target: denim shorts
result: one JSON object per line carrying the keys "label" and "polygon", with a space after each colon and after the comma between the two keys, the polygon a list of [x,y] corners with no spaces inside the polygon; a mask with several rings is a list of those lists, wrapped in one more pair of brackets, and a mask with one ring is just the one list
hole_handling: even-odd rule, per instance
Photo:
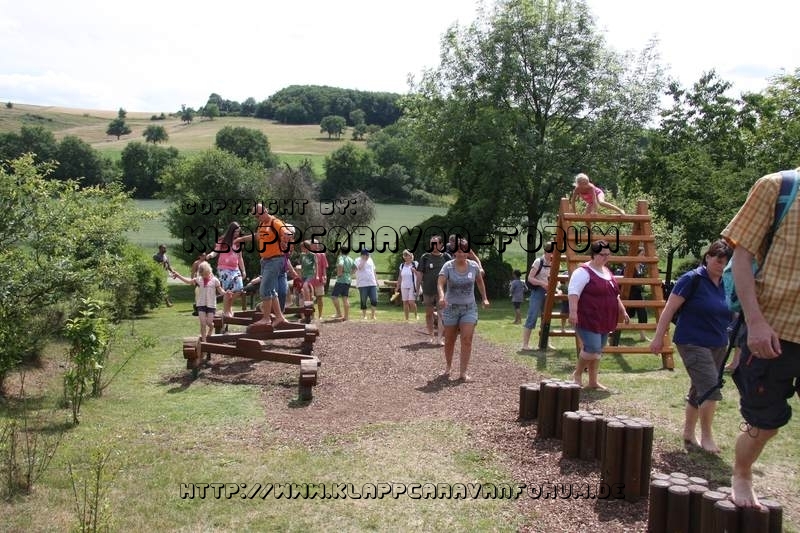
{"label": "denim shorts", "polygon": [[443,325],[451,327],[463,324],[477,324],[478,320],[478,315],[477,306],[474,302],[470,304],[448,304],[442,312],[441,317]]}
{"label": "denim shorts", "polygon": [[260,295],[262,299],[269,299],[277,297],[278,291],[277,287],[279,279],[285,279],[283,272],[284,257],[282,255],[264,259],[262,258],[260,263],[262,276],[260,288]]}
{"label": "denim shorts", "polygon": [[600,354],[608,339],[608,333],[597,333],[586,330],[576,326],[575,330],[582,342],[583,346],[583,352],[594,354]]}

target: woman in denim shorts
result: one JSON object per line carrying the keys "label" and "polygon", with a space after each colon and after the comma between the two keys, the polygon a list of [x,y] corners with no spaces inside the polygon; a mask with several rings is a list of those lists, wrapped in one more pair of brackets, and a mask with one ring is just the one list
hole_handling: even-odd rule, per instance
{"label": "woman in denim shorts", "polygon": [[445,342],[444,347],[446,367],[444,375],[449,377],[453,357],[456,338],[460,332],[461,340],[459,381],[470,381],[467,371],[472,349],[472,340],[478,319],[477,306],[474,294],[476,283],[481,295],[484,308],[489,306],[480,266],[474,261],[467,259],[470,250],[467,240],[461,239],[454,254],[455,258],[443,265],[438,278],[438,297],[441,314],[440,318],[444,331]]}
{"label": "woman in denim shorts", "polygon": [[622,315],[626,324],[630,321],[621,299],[618,285],[613,274],[606,266],[611,253],[609,245],[606,241],[600,240],[590,244],[590,260],[576,269],[570,278],[568,289],[569,309],[569,321],[575,328],[576,333],[581,340],[582,345],[576,369],[573,376],[576,383],[582,384],[583,371],[588,370],[588,388],[606,390],[598,380],[599,364],[603,348],[607,342],[609,332],[617,329],[618,317]]}

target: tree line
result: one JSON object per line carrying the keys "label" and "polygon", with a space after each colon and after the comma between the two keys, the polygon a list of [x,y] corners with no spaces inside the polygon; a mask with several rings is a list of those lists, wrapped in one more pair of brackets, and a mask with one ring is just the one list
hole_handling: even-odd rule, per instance
{"label": "tree line", "polygon": [[397,121],[401,114],[399,105],[400,95],[394,93],[363,91],[326,86],[306,85],[293,85],[278,91],[271,96],[259,102],[250,96],[243,102],[226,99],[217,93],[211,93],[205,104],[195,109],[185,105],[176,113],[185,121],[190,122],[192,117],[197,114],[211,118],[218,116],[238,116],[274,120],[284,124],[302,125],[307,124],[320,124],[325,117],[332,116],[344,117],[349,126],[355,126],[359,121],[353,119],[351,113],[356,112],[363,113],[361,122],[382,127],[389,125]]}
{"label": "tree line", "polygon": [[[447,216],[475,230],[508,225],[537,228],[556,213],[560,198],[571,193],[573,177],[583,171],[623,203],[649,196],[657,224],[656,244],[669,261],[668,278],[674,255],[697,254],[705,243],[716,238],[743,202],[751,184],[761,175],[800,165],[800,69],[771,78],[766,91],[732,96],[732,86],[710,69],[688,88],[670,79],[658,59],[657,41],[649,43],[641,52],[620,54],[608,46],[585,0],[499,0],[470,26],[452,26],[442,39],[441,64],[427,71],[401,105],[416,144],[426,147],[417,163],[429,173],[440,174],[457,197]],[[659,110],[660,97],[665,94],[671,98],[672,105]]]}

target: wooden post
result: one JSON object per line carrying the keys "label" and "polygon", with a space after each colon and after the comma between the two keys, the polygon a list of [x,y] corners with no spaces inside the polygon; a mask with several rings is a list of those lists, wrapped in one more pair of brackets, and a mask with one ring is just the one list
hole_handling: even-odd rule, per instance
{"label": "wooden post", "polygon": [[648,527],[648,532],[653,533],[666,533],[667,507],[668,490],[670,485],[668,480],[664,479],[655,479],[650,483],[649,494]]}
{"label": "wooden post", "polygon": [[652,423],[646,420],[639,419],[642,429],[641,474],[640,492],[641,496],[646,497],[648,493],[652,466],[652,454],[654,431],[654,427]]}
{"label": "wooden post", "polygon": [[766,508],[747,507],[739,509],[740,519],[740,530],[747,533],[767,533],[770,526],[770,511]]}
{"label": "wooden post", "polygon": [[519,416],[521,420],[531,420],[536,419],[538,413],[538,409],[540,386],[536,383],[527,383],[520,386],[520,412]]}
{"label": "wooden post", "polygon": [[559,386],[558,382],[547,382],[542,390],[540,387],[540,393],[538,415],[538,431],[537,436],[540,438],[553,438],[555,431],[555,419]]}
{"label": "wooden post", "polygon": [[603,463],[601,465],[601,481],[613,488],[614,486],[622,483],[622,458],[624,443],[624,424],[618,421],[608,422],[606,429],[606,439]]}
{"label": "wooden post", "polygon": [[769,511],[769,525],[768,529],[769,533],[781,533],[783,530],[783,513],[781,504],[776,501],[769,499],[761,499],[759,503]]}
{"label": "wooden post", "polygon": [[572,397],[572,388],[566,383],[560,383],[558,389],[554,434],[555,438],[560,439],[562,438],[562,428],[563,412],[571,411]]}
{"label": "wooden post", "polygon": [[[714,525],[712,531],[722,533],[738,533],[739,529],[739,510],[733,502],[727,499],[723,499],[714,503]],[[744,533],[750,533],[747,529]]]}
{"label": "wooden post", "polygon": [[714,505],[719,501],[726,499],[725,495],[719,492],[710,490],[702,493],[701,514],[700,520],[701,524],[701,531],[706,532],[714,531],[715,515]]}
{"label": "wooden post", "polygon": [[562,429],[562,456],[565,458],[577,458],[579,455],[581,427],[581,417],[575,412],[568,411],[563,414]]}
{"label": "wooden post", "polygon": [[639,499],[641,495],[643,433],[643,429],[641,425],[635,422],[630,421],[625,427],[623,466],[624,493],[626,501],[635,501]]}
{"label": "wooden post", "polygon": [[690,494],[690,522],[689,533],[703,533],[702,529],[701,520],[702,495],[710,489],[706,485],[692,484],[687,487]]}
{"label": "wooden post", "polygon": [[596,444],[596,437],[597,419],[592,416],[585,416],[580,419],[580,442],[579,453],[580,459],[594,461],[596,458],[596,452],[595,448]]}
{"label": "wooden post", "polygon": [[687,487],[682,485],[671,485],[668,490],[667,501],[667,509],[666,530],[669,532],[688,532],[690,520],[689,511],[690,495]]}

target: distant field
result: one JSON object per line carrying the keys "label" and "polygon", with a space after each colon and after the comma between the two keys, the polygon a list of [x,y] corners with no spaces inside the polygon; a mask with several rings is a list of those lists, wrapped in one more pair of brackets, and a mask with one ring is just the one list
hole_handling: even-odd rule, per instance
{"label": "distant field", "polygon": [[[12,108],[0,107],[0,133],[18,131],[22,125],[40,125],[53,132],[57,140],[70,134],[79,137],[113,160],[118,160],[121,152],[128,143],[134,140],[143,140],[143,131],[150,125],[161,125],[167,130],[169,141],[161,146],[172,146],[185,154],[191,154],[213,147],[217,131],[226,126],[239,126],[261,130],[267,137],[273,152],[293,166],[306,157],[311,159],[317,172],[321,174],[324,157],[345,144],[350,136],[346,134],[341,140],[331,140],[321,133],[318,125],[284,125],[261,119],[238,117],[222,117],[211,120],[204,120],[197,116],[192,123],[186,124],[175,117],[169,117],[165,120],[151,121],[150,117],[161,113],[127,113],[126,122],[133,132],[118,139],[105,134],[109,121],[117,116],[117,111],[103,111],[14,104]],[[355,146],[363,146],[363,142],[358,142]]]}

